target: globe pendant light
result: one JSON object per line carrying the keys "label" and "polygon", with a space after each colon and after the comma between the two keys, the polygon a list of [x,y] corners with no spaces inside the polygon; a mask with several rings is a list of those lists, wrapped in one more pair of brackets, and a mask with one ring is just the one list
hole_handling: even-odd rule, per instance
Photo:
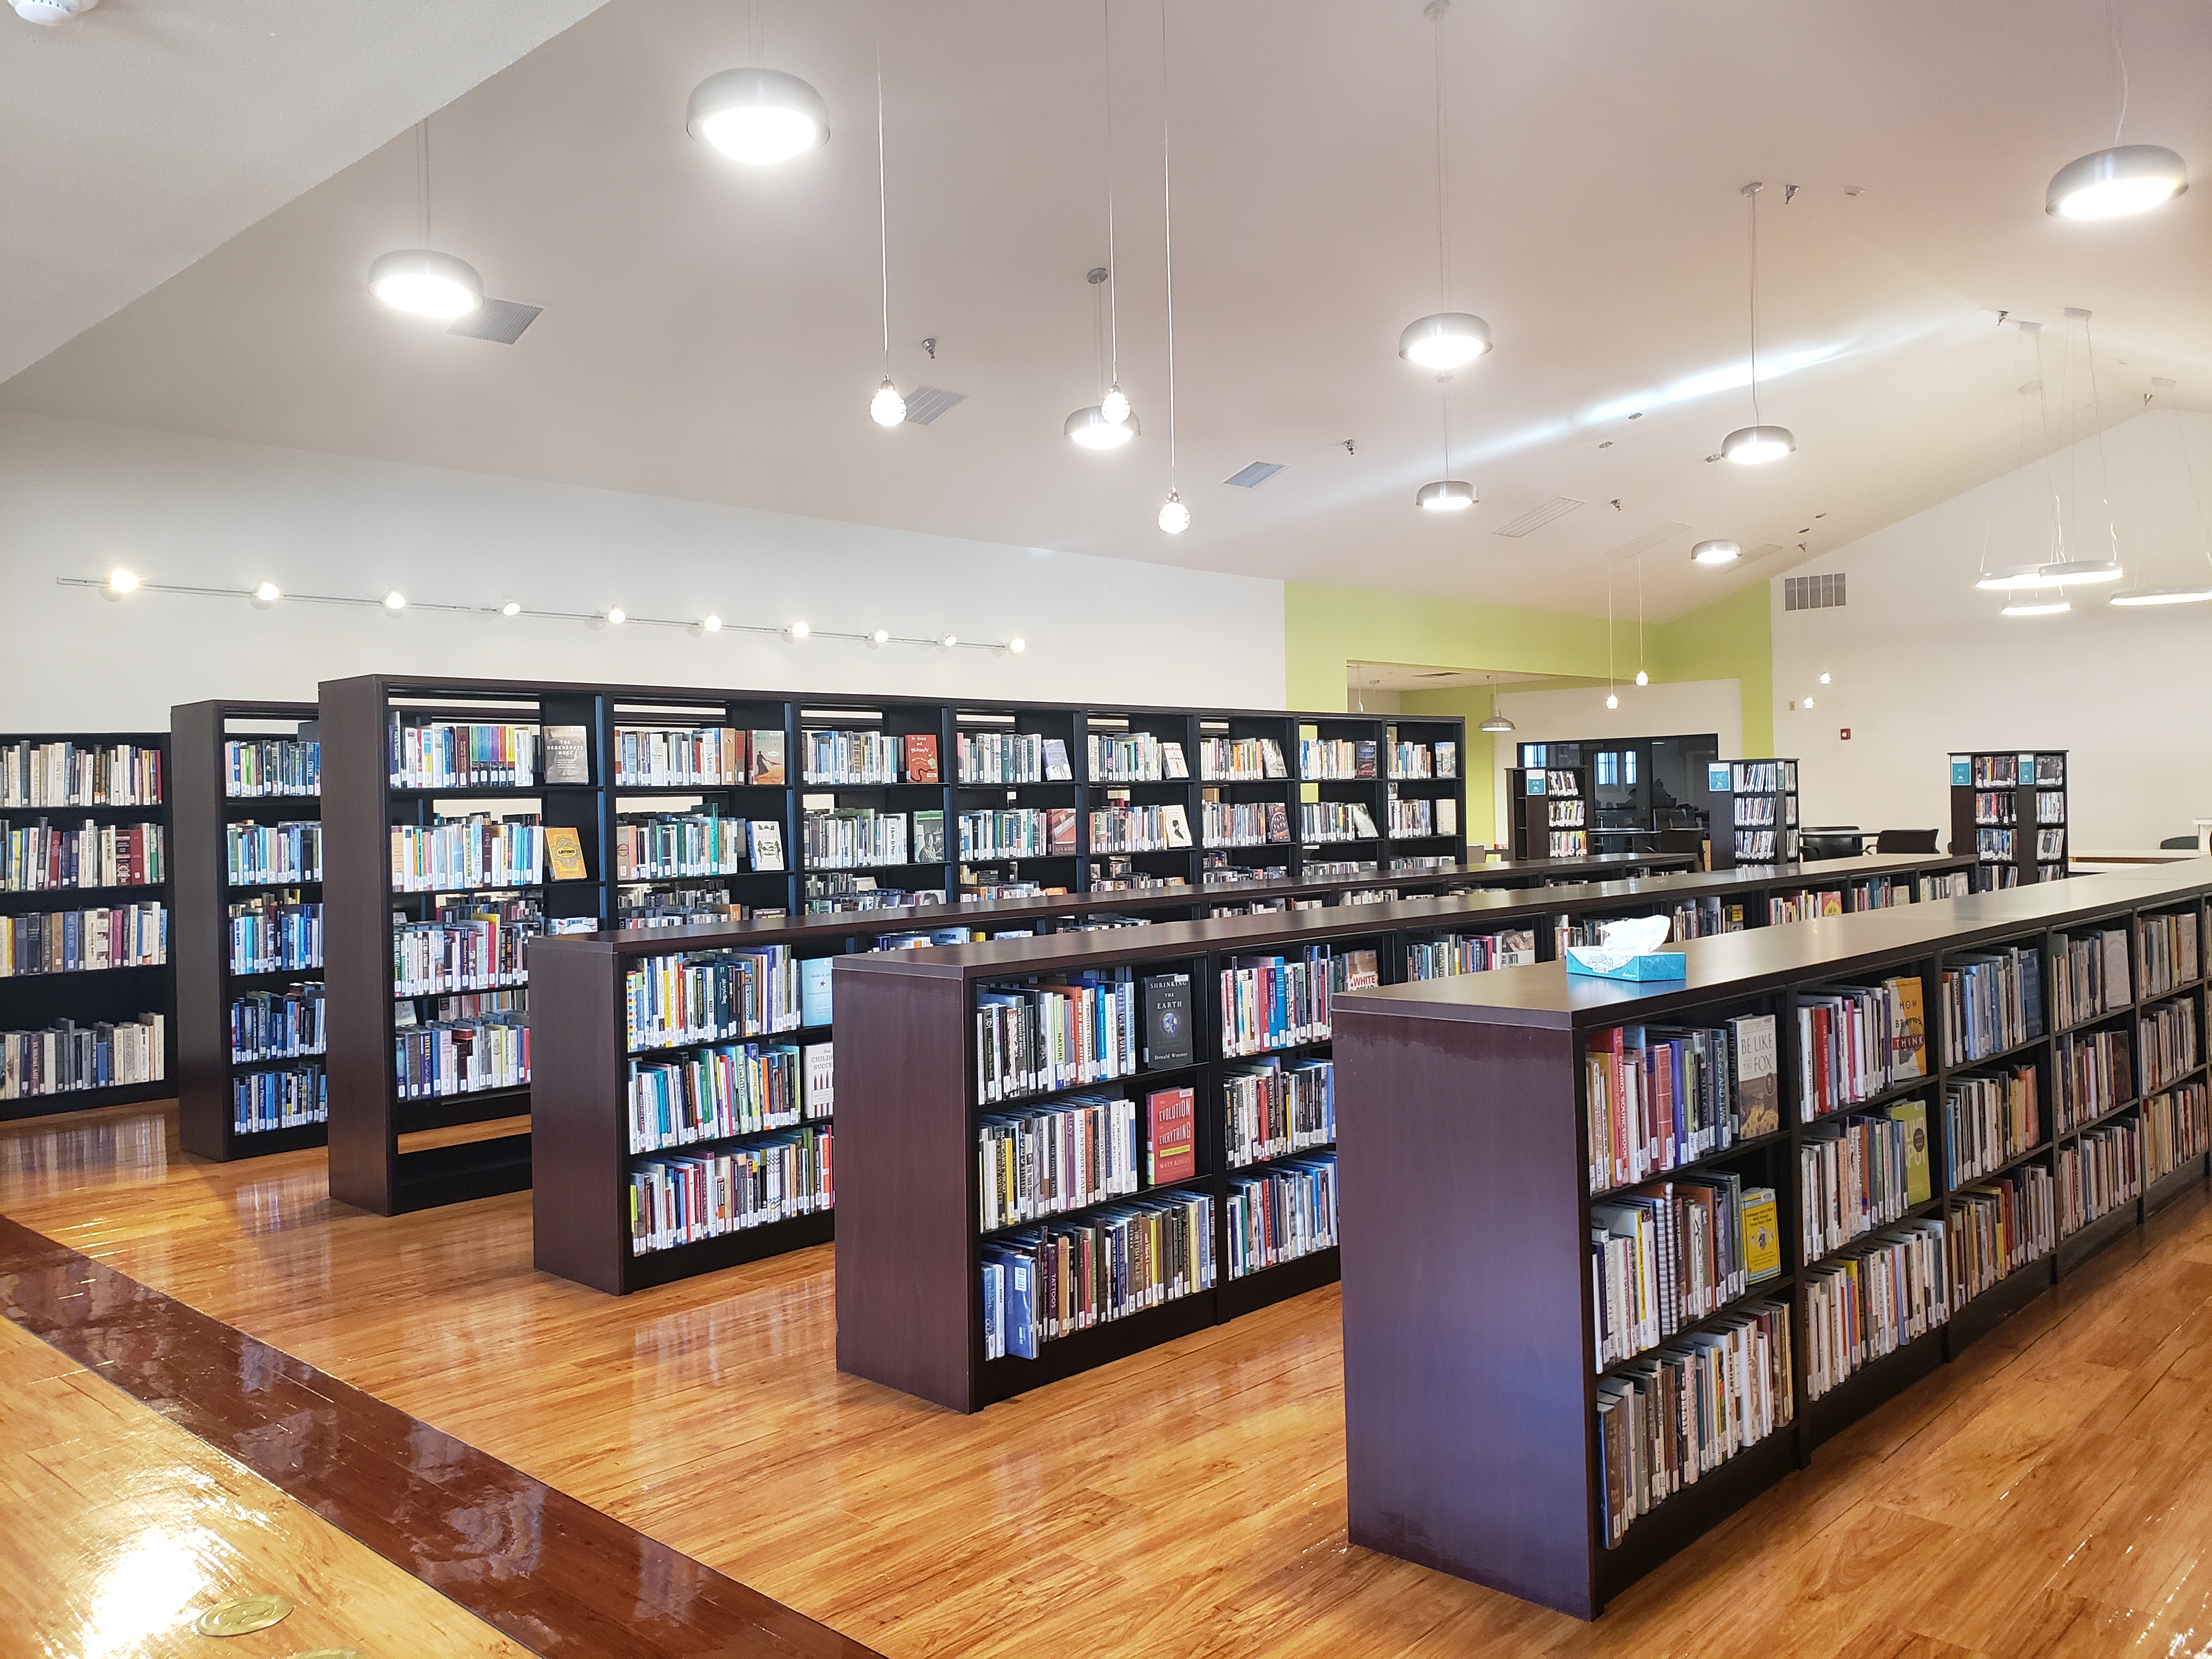
{"label": "globe pendant light", "polygon": [[1188,529],[1190,522],[1189,510],[1176,491],[1171,490],[1157,517],[1159,527],[1164,533],[1179,534]]}
{"label": "globe pendant light", "polygon": [[2188,185],[2187,168],[2181,157],[2171,149],[2154,145],[2126,145],[2110,148],[2085,155],[2065,166],[2052,179],[2046,191],[2046,214],[2085,222],[2144,213],[2186,191]]}
{"label": "globe pendant light", "polygon": [[1109,450],[1122,447],[1139,434],[1139,425],[1133,417],[1121,423],[1107,420],[1101,407],[1096,405],[1073,411],[1064,423],[1064,434],[1077,444],[1093,450]]}
{"label": "globe pendant light", "polygon": [[787,73],[764,68],[738,68],[714,74],[694,88],[687,111],[687,129],[693,137],[731,159],[752,166],[770,166],[825,144],[830,136],[825,103],[811,85]]}
{"label": "globe pendant light", "polygon": [[[1121,447],[1140,433],[1140,428],[1117,383],[1111,385],[1098,404],[1074,411],[1063,424],[1064,435],[1088,449],[1108,450]],[[1093,267],[1085,278],[1093,289],[1100,379],[1106,377],[1108,324],[1105,296],[1109,276],[1107,267]]]}
{"label": "globe pendant light", "polygon": [[903,398],[896,390],[891,380],[887,376],[882,382],[871,401],[870,409],[871,416],[878,425],[888,428],[898,426],[905,420],[907,407]]}
{"label": "globe pendant light", "polygon": [[[1157,522],[1163,533],[1180,534],[1188,529],[1192,517],[1176,487],[1177,392],[1175,362],[1175,325],[1172,246],[1171,111],[1167,0],[1160,0],[1160,31],[1163,98],[1162,145],[1167,392],[1169,428],[1170,491],[1158,514]],[[1134,429],[1133,416],[1121,429]]]}
{"label": "globe pendant light", "polygon": [[1488,324],[1479,316],[1449,309],[1450,292],[1448,240],[1448,187],[1445,78],[1446,63],[1443,30],[1450,0],[1431,0],[1425,10],[1435,24],[1434,38],[1436,166],[1439,294],[1445,308],[1413,321],[1401,331],[1397,351],[1401,359],[1433,371],[1454,371],[1490,351],[1492,343]]}
{"label": "globe pendant light", "polygon": [[884,377],[870,404],[871,418],[881,428],[896,428],[905,421],[908,405],[891,379],[889,344],[887,191],[879,13],[876,41],[876,111],[878,117],[878,156],[879,258]]}
{"label": "globe pendant light", "polygon": [[1745,185],[1741,191],[1750,204],[1750,380],[1754,423],[1729,433],[1721,444],[1720,453],[1729,461],[1747,465],[1775,461],[1795,451],[1794,435],[1784,427],[1761,423],[1757,372],[1758,346],[1758,280],[1757,197],[1764,185],[1759,180]]}
{"label": "globe pendant light", "polygon": [[1691,556],[1694,563],[1705,566],[1719,566],[1732,563],[1741,556],[1742,550],[1740,543],[1733,540],[1715,538],[1698,542],[1692,548]]}
{"label": "globe pendant light", "polygon": [[430,250],[429,136],[428,119],[417,125],[417,186],[421,247],[389,252],[374,261],[368,274],[368,290],[382,302],[405,313],[449,321],[477,311],[483,302],[483,283],[475,269],[459,258]]}

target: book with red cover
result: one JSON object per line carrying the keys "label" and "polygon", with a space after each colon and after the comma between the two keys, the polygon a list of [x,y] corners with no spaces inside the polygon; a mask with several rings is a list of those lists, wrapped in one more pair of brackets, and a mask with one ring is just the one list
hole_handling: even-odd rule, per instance
{"label": "book with red cover", "polygon": [[1148,1133],[1148,1185],[1158,1186],[1189,1180],[1195,1176],[1194,1112],[1194,1089],[1187,1086],[1154,1091],[1147,1097]]}
{"label": "book with red cover", "polygon": [[906,781],[916,783],[935,783],[939,781],[937,738],[932,733],[908,733],[904,738]]}

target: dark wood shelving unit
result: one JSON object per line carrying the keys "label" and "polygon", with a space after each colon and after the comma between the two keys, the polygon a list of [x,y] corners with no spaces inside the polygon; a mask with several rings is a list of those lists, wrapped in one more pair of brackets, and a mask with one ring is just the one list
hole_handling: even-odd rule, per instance
{"label": "dark wood shelving unit", "polygon": [[[1551,857],[1552,833],[1581,832],[1585,849],[1591,846],[1590,833],[1595,827],[1591,767],[1583,759],[1583,745],[1577,744],[1521,744],[1518,755],[1523,764],[1507,769],[1508,847],[1512,857]],[[1577,823],[1553,824],[1554,804],[1575,801]],[[1551,757],[1555,749],[1564,757],[1556,762]]]}
{"label": "dark wood shelving unit", "polygon": [[322,1121],[248,1133],[237,1127],[234,1082],[243,1073],[289,1068],[320,1071],[320,1055],[239,1062],[233,1058],[230,1010],[249,991],[276,991],[322,979],[322,964],[241,975],[231,972],[229,906],[251,897],[297,893],[303,902],[320,900],[320,880],[247,889],[228,885],[228,831],[234,823],[317,821],[320,816],[320,795],[230,796],[225,744],[234,738],[296,737],[317,719],[313,703],[216,700],[173,708],[170,790],[173,802],[175,920],[172,953],[178,968],[178,1091],[181,1145],[193,1155],[222,1161],[324,1145],[327,1131]]}
{"label": "dark wood shelving unit", "polygon": [[[161,1076],[147,1081],[0,1099],[0,1121],[171,1097],[178,1073],[175,961],[179,935],[169,882],[132,886],[50,888],[0,891],[0,916],[160,902],[169,923],[167,962],[133,967],[0,976],[0,1031],[39,1031],[66,1018],[80,1027],[158,1013],[164,1020]],[[64,742],[89,749],[127,744],[161,754],[161,800],[152,804],[0,806],[0,835],[46,822],[56,830],[80,830],[88,820],[101,827],[153,823],[161,828],[165,866],[173,872],[175,849],[170,819],[173,782],[168,733],[143,732],[0,732],[0,750],[27,743],[36,746]]]}
{"label": "dark wood shelving unit", "polygon": [[[2166,1087],[2203,1080],[2205,908],[2212,878],[2164,868],[1695,939],[1683,946],[1687,978],[1640,985],[1568,976],[1559,963],[1389,988],[1342,999],[1335,1010],[1351,1540],[1584,1618],[1813,1455],[1814,1448],[1986,1333],[2081,1261],[2209,1173],[2204,1148],[2069,1234],[2056,1166],[2095,1128],[2141,1118],[2142,1092],[2093,1125],[2054,1134],[2052,945],[2063,932],[2101,922],[2134,933],[2137,976],[2126,1000],[2087,1024],[2125,1021],[2140,1080],[2145,1008],[2187,998],[2200,1064]],[[1607,1548],[1593,1331],[1585,1048],[1595,1032],[1630,1024],[1714,1024],[1739,1012],[1777,1015],[1782,1133],[1700,1161],[1698,1169],[1736,1168],[1778,1194],[1782,1276],[1746,1298],[1790,1306],[1792,1419],[1629,1523],[1617,1547]],[[1925,1077],[1875,1097],[1927,1102],[1932,1199],[1915,1212],[1943,1218],[1947,1319],[1811,1398],[1799,1185],[1798,1004],[1825,988],[1871,983],[1891,975],[1919,975],[1926,1018]],[[1948,1182],[1944,1092],[1957,1079],[2033,1066],[2040,1113],[2036,1144],[2004,1162],[2053,1170],[2051,1248],[1962,1300],[1951,1249],[1961,1192],[1991,1176]],[[2039,950],[2043,1030],[1998,1053],[1952,1060],[1942,975],[1979,954],[2014,945]],[[2199,972],[2184,984],[2142,996],[2141,919],[2177,914],[2197,938]],[[1468,1273],[1466,1262],[1510,1261],[1511,1272]],[[1823,1122],[1868,1111],[1870,1102],[1843,1106]],[[1846,860],[1813,866],[1825,880]],[[1853,1247],[1901,1224],[1874,1226]]]}
{"label": "dark wood shelving unit", "polygon": [[[2065,878],[2070,850],[2070,801],[2067,782],[2068,751],[2022,750],[1970,751],[1950,755],[1951,850],[1977,855],[1976,890],[1987,891]],[[2057,857],[2045,858],[2039,844],[2039,831],[2057,830]],[[1984,832],[2012,832],[2009,856],[1992,836],[1985,842]],[[2041,816],[2046,797],[2055,798],[2055,818],[2046,823]]]}
{"label": "dark wood shelving unit", "polygon": [[[1767,758],[1711,762],[1708,793],[1713,817],[1710,836],[1713,868],[1796,862],[1800,819],[1797,760]],[[1771,831],[1773,856],[1755,856],[1755,837]],[[1774,769],[1771,773],[1750,769]]]}
{"label": "dark wood shelving unit", "polygon": [[[1481,932],[1534,925],[1544,950],[1547,918],[1709,889],[1754,895],[1805,879],[1804,872],[1763,870],[1392,902],[838,957],[833,974],[843,1034],[836,1051],[836,1092],[843,1137],[838,1157],[839,1368],[963,1412],[1311,1287],[1334,1276],[1333,1250],[1233,1281],[1226,1279],[1221,1071],[1253,1057],[1220,1057],[1218,971],[1232,957],[1294,952],[1310,944],[1377,951],[1377,970],[1386,983],[1404,977],[1407,942],[1444,931]],[[1212,1289],[1046,1344],[1036,1359],[985,1359],[981,1308],[976,1143],[980,1115],[1003,1107],[978,1104],[975,1029],[976,989],[1092,969],[1133,967],[1142,976],[1173,963],[1191,975],[1200,1151],[1198,1179],[1176,1185],[1214,1195],[1218,1278]],[[1955,869],[1964,860],[1869,860],[1855,876]],[[1143,1091],[1141,1077],[1086,1086],[1093,1092]]]}

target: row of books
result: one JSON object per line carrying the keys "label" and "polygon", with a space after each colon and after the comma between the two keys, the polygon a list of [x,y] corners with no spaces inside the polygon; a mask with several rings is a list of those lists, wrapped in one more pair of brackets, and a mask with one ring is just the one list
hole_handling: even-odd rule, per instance
{"label": "row of books", "polygon": [[2016,824],[2016,794],[2012,789],[2001,791],[1977,793],[1973,804],[1973,821],[1977,826],[2003,827]]}
{"label": "row of books", "polygon": [[394,825],[389,831],[392,888],[394,892],[451,892],[464,890],[538,885],[544,879],[547,832],[537,821],[476,815],[463,818],[447,818],[428,825]]}
{"label": "row of books", "polygon": [[434,1024],[474,1020],[500,1015],[523,1016],[528,1010],[528,992],[526,988],[401,999],[394,1003],[394,1024],[402,1030]]}
{"label": "row of books", "polygon": [[0,891],[15,892],[162,884],[167,878],[163,828],[156,823],[100,825],[88,819],[80,829],[55,829],[42,819],[33,824],[8,827],[0,836]]}
{"label": "row of books", "polygon": [[899,734],[868,730],[809,729],[799,732],[803,780],[805,783],[854,786],[887,785],[902,782],[932,784],[940,781],[936,735],[926,732]]}
{"label": "row of books", "polygon": [[1761,864],[1788,861],[1796,858],[1797,852],[1797,837],[1795,830],[1738,830],[1734,832],[1735,857],[1738,863]]}
{"label": "row of books", "polygon": [[1634,1025],[1608,1028],[1591,1035],[1583,1059],[1589,1155],[1589,1183],[1593,1194],[1626,1186],[1711,1156],[1743,1140],[1773,1133],[1780,1127],[1775,1016],[1753,1014],[1709,1029]]}
{"label": "row of books", "polygon": [[494,914],[438,921],[413,923],[396,922],[392,928],[394,994],[408,996],[489,989],[526,983],[526,951],[528,940],[544,930],[538,919],[510,920]]}
{"label": "row of books", "polygon": [[1043,1343],[1213,1288],[1215,1279],[1212,1198],[1208,1194],[1176,1193],[1135,1200],[1103,1210],[1080,1222],[1060,1222],[987,1243],[980,1272],[986,1358],[1036,1358]]}
{"label": "row of books", "polygon": [[1975,1062],[2043,1036],[2041,951],[2033,946],[2013,946],[1984,955],[1956,958],[1942,971],[1944,1064],[1952,1066]]}
{"label": "row of books", "polygon": [[1298,953],[1236,957],[1219,975],[1221,1048],[1224,1057],[1245,1056],[1329,1040],[1331,990],[1364,988],[1379,981],[1372,950],[1334,956],[1326,945],[1313,945]]}
{"label": "row of books", "polygon": [[2056,954],[2052,963],[2051,1012],[2054,1027],[2060,1030],[2125,1008],[2131,1001],[2129,941],[2126,928],[2116,927],[2089,933],[2062,937],[2063,954]]}
{"label": "row of books", "polygon": [[2137,1023],[2142,1091],[2147,1093],[2166,1087],[2196,1068],[2199,1060],[2198,1025],[2195,1000],[2183,999],[2160,1004],[2146,1011]]}
{"label": "row of books", "polygon": [[[2063,786],[2065,780],[2065,757],[2063,752],[2014,753],[2007,752],[1951,757],[1954,783],[1969,783],[1973,788],[2010,787],[2022,782]],[[1956,775],[1963,768],[1966,776]]]}
{"label": "row of books", "polygon": [[1298,1160],[1251,1176],[1230,1180],[1224,1202],[1226,1277],[1236,1279],[1338,1246],[1336,1159],[1332,1153]]}
{"label": "row of books", "polygon": [[1257,1063],[1229,1069],[1224,1079],[1225,1162],[1231,1168],[1243,1167],[1335,1144],[1333,1061],[1322,1058],[1287,1064],[1272,1057]]}
{"label": "row of books", "polygon": [[797,1029],[810,1021],[805,1012],[805,975],[813,972],[823,980],[822,1023],[827,1024],[828,957],[804,966],[787,945],[778,945],[639,958],[625,974],[626,1046],[632,1051],[769,1035]]}
{"label": "row of books", "polygon": [[1528,797],[1544,796],[1570,798],[1580,797],[1579,774],[1572,769],[1534,769],[1525,771],[1523,778],[1523,794]]}
{"label": "row of books", "polygon": [[1797,765],[1794,759],[1730,762],[1730,792],[1738,796],[1762,793],[1794,795],[1798,788]]}
{"label": "row of books", "polygon": [[[1738,828],[1771,828],[1780,823],[1785,828],[1795,823],[1795,797],[1769,795],[1737,795],[1733,801],[1733,823]],[[1784,810],[1778,819],[1777,799],[1783,801]]]}
{"label": "row of books", "polygon": [[1152,975],[1139,982],[1124,968],[1077,975],[1037,985],[980,988],[975,996],[979,1103],[987,1104],[1131,1076],[1143,1065],[1157,1070],[1190,1063],[1188,976],[1178,974]]}
{"label": "row of books", "polygon": [[1553,830],[1548,832],[1547,845],[1547,856],[1553,859],[1578,858],[1587,856],[1589,851],[1587,832],[1580,830]]}
{"label": "row of books", "polygon": [[161,964],[167,961],[167,912],[160,902],[129,906],[0,915],[0,977],[94,971]]}
{"label": "row of books", "polygon": [[986,1233],[1136,1194],[1145,1183],[1137,1103],[1125,1096],[1084,1095],[1024,1111],[991,1114],[982,1119],[978,1131],[980,1230]]}
{"label": "row of books", "polygon": [[264,825],[249,822],[226,825],[227,881],[233,886],[256,886],[318,882],[323,879],[322,829],[319,822],[304,821]]}
{"label": "row of books", "polygon": [[1300,761],[1299,775],[1304,780],[1370,780],[1376,776],[1378,746],[1372,739],[1331,739],[1301,736],[1299,743]]}
{"label": "row of books", "polygon": [[1372,840],[1379,838],[1373,816],[1364,804],[1358,802],[1318,801],[1300,803],[1300,841],[1307,844],[1333,842]]}
{"label": "row of books", "polygon": [[1457,801],[1450,796],[1400,799],[1394,789],[1384,804],[1389,836],[1403,839],[1457,835]]}
{"label": "row of books", "polygon": [[[515,723],[413,722],[394,716],[388,728],[389,784],[393,788],[532,787],[538,782],[544,743],[538,726]],[[570,781],[586,782],[588,775]]]}
{"label": "row of books", "polygon": [[1794,1420],[1794,1387],[1790,1307],[1779,1301],[1755,1306],[1611,1373],[1597,1383],[1596,1427],[1601,1466],[1599,1485],[1607,1548],[1620,1546],[1633,1522]]}
{"label": "row of books", "polygon": [[1945,1223],[1938,1218],[1917,1220],[1849,1249],[1828,1265],[1807,1269],[1803,1276],[1808,1348],[1805,1368],[1808,1398],[1818,1399],[1863,1369],[1947,1322],[1949,1313]]}
{"label": "row of books", "polygon": [[1072,806],[1048,809],[1009,808],[963,811],[957,820],[957,856],[962,860],[1073,855],[1076,850],[1076,815]]}
{"label": "row of books", "polygon": [[2136,922],[2139,954],[2142,969],[2142,994],[2147,998],[2162,995],[2198,980],[2201,948],[2200,928],[2195,911],[2141,916]]}
{"label": "row of books", "polygon": [[1200,779],[1209,781],[1259,781],[1287,779],[1288,770],[1280,744],[1272,737],[1238,739],[1201,736],[1198,743]]}
{"label": "row of books", "polygon": [[641,1162],[630,1168],[631,1254],[639,1256],[834,1208],[833,1130],[827,1125],[808,1125],[770,1139],[719,1152]]}
{"label": "row of books", "polygon": [[2066,795],[2061,791],[2040,791],[2036,796],[2036,817],[2039,824],[2063,824],[2066,821]]}
{"label": "row of books", "polygon": [[2059,1229],[2062,1237],[2076,1231],[2111,1211],[2141,1196],[2144,1180],[2142,1126],[2137,1118],[2132,1116],[2083,1134],[2078,1141],[2060,1146],[2055,1159]]}
{"label": "row of books", "polygon": [[166,1077],[166,1019],[160,1013],[143,1012],[133,1020],[81,1025],[64,1018],[43,1030],[0,1031],[0,1099],[20,1099],[161,1079]]}
{"label": "row of books", "polygon": [[1388,775],[1394,779],[1451,779],[1456,777],[1456,741],[1439,739],[1431,744],[1401,740],[1391,742],[1388,746],[1389,767]]}
{"label": "row of books", "polygon": [[1231,803],[1206,800],[1200,802],[1202,845],[1208,848],[1240,847],[1288,844],[1291,840],[1288,808],[1285,802]]}
{"label": "row of books", "polygon": [[957,780],[961,784],[1015,784],[1073,781],[1066,741],[1032,733],[960,731],[955,737]]}
{"label": "row of books", "polygon": [[224,793],[229,799],[277,797],[309,798],[319,796],[320,742],[312,738],[231,738],[223,744]]}
{"label": "row of books", "polygon": [[1172,803],[1163,805],[1118,805],[1090,811],[1090,850],[1095,854],[1176,850],[1190,848],[1193,841],[1187,811],[1182,805]]}
{"label": "row of books", "polygon": [[394,1074],[398,1097],[410,1100],[444,1097],[526,1085],[530,1080],[530,1042],[526,1019],[521,1015],[501,1013],[475,1019],[441,1021],[394,1033]]}
{"label": "row of books", "polygon": [[325,988],[321,981],[309,981],[280,990],[253,992],[233,1000],[228,1011],[231,1060],[235,1064],[322,1054],[327,1045]]}
{"label": "row of books", "polygon": [[1534,929],[1520,927],[1487,934],[1446,934],[1408,941],[1406,952],[1406,978],[1411,982],[1529,963],[1536,961]]}
{"label": "row of books", "polygon": [[1115,733],[1091,732],[1086,736],[1087,778],[1095,782],[1143,782],[1188,778],[1189,771],[1179,741],[1163,740],[1148,732]]}
{"label": "row of books", "polygon": [[321,968],[324,958],[323,904],[282,900],[272,896],[228,904],[228,971],[234,975]]}
{"label": "row of books", "polygon": [[[1714,896],[1680,900],[1670,908],[1670,940],[1676,942],[1744,930],[1747,924],[1746,912],[1741,903],[1729,903]],[[1771,915],[1770,921],[1784,919]],[[1601,942],[1595,938],[1589,943]]]}
{"label": "row of books", "polygon": [[2179,1169],[2183,1162],[2212,1151],[2212,1112],[2208,1112],[2207,1085],[2199,1081],[2148,1097],[2142,1106],[2147,1180],[2154,1181]]}
{"label": "row of books", "polygon": [[1771,1188],[1744,1188],[1741,1176],[1725,1172],[1705,1178],[1670,1181],[1621,1194],[1591,1206],[1589,1239],[1595,1364],[1601,1373],[1656,1346],[1744,1295],[1748,1283],[1779,1274],[1776,1198]]}
{"label": "row of books", "polygon": [[[618,728],[615,733],[614,771],[617,787],[717,787],[743,786],[750,781],[750,732],[725,726],[684,728]],[[780,763],[782,732],[776,730],[775,748]]]}
{"label": "row of books", "polygon": [[1917,1099],[1893,1106],[1881,1115],[1860,1115],[1809,1128],[1799,1147],[1801,1237],[1804,1261],[1812,1262],[1902,1217],[1911,1207],[1931,1197],[1925,1103]]}
{"label": "row of books", "polygon": [[125,744],[86,746],[66,741],[37,744],[26,740],[0,745],[0,807],[70,807],[161,804],[163,757],[159,750]]}
{"label": "row of books", "polygon": [[2135,1097],[2133,1066],[2127,1032],[2110,1030],[2060,1037],[2054,1045],[2052,1065],[2054,1078],[2054,1120],[2057,1133],[2063,1135],[2115,1110]]}
{"label": "row of books", "polygon": [[327,1080],[323,1066],[315,1066],[258,1070],[233,1076],[233,1132],[240,1134],[265,1133],[328,1121]]}
{"label": "row of books", "polygon": [[817,1077],[826,1081],[834,1075],[830,1043],[817,1044],[803,1053],[797,1045],[749,1043],[694,1048],[678,1060],[629,1062],[626,1090],[629,1152],[638,1153],[796,1126],[804,1119],[824,1119],[831,1115],[830,1089],[816,1087]]}
{"label": "row of books", "polygon": [[742,872],[748,867],[749,826],[745,820],[726,818],[716,813],[705,811],[649,817],[623,817],[617,821],[612,839],[617,881],[637,881],[719,876]]}
{"label": "row of books", "polygon": [[1960,1307],[2006,1277],[2047,1255],[2057,1242],[2055,1189],[2051,1171],[2039,1164],[2029,1164],[1992,1181],[1965,1188],[1954,1194],[1947,1230],[1954,1305]]}
{"label": "row of books", "polygon": [[1951,1189],[1996,1170],[2042,1143],[2038,1068],[2031,1062],[1996,1076],[1955,1078],[1946,1085],[1944,1099],[1946,1185]]}
{"label": "row of books", "polygon": [[1797,1006],[1801,1117],[1805,1122],[1878,1095],[1897,1085],[1927,1075],[1925,1019],[1922,982],[1917,976],[1895,976],[1873,987],[1843,986],[1800,997]]}

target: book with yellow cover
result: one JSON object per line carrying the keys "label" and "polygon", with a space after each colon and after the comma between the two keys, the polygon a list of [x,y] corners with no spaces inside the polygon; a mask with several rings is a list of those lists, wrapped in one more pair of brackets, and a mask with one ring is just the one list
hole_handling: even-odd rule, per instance
{"label": "book with yellow cover", "polygon": [[1887,1115],[1905,1126],[1905,1164],[1909,1205],[1916,1206],[1927,1201],[1933,1195],[1926,1103],[1915,1099],[1888,1109]]}
{"label": "book with yellow cover", "polygon": [[1755,1283],[1778,1276],[1781,1267],[1778,1212],[1776,1194],[1772,1188],[1747,1188],[1742,1194],[1739,1213],[1742,1235],[1742,1256],[1747,1283]]}
{"label": "book with yellow cover", "polygon": [[1926,1076],[1926,1032],[1922,981],[1917,976],[1893,978],[1887,984],[1892,1005],[1893,1027],[1890,1076],[1893,1081]]}
{"label": "book with yellow cover", "polygon": [[589,873],[582,851],[578,830],[572,827],[548,826],[545,830],[545,845],[550,869],[550,878],[555,881],[588,880]]}

